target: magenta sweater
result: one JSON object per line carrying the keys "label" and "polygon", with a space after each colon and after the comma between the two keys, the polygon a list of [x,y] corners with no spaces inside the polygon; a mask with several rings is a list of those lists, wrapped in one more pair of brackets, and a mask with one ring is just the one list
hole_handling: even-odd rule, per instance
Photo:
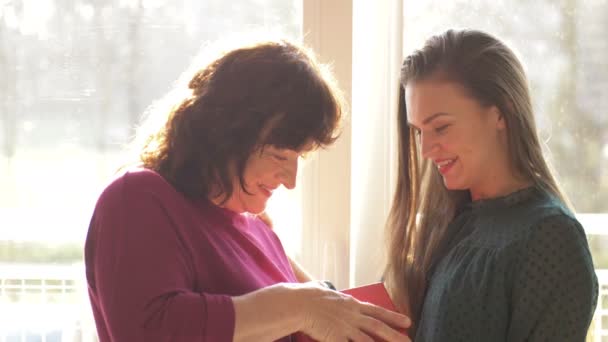
{"label": "magenta sweater", "polygon": [[232,340],[236,320],[231,296],[237,296],[280,282],[297,282],[279,239],[262,221],[251,215],[238,214],[218,207],[206,200],[191,201],[184,197],[159,175],[151,170],[140,169],[125,173],[110,184],[99,198],[90,225],[85,247],[86,273],[91,301],[100,341],[105,342],[208,341],[219,342]]}

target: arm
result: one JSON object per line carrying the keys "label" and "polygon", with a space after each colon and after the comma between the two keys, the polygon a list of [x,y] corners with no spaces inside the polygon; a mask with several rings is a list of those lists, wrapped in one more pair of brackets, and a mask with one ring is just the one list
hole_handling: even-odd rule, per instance
{"label": "arm", "polygon": [[313,280],[313,277],[307,271],[302,268],[302,266],[290,257],[288,256],[289,261],[295,275],[298,281],[302,283],[308,282]]}
{"label": "arm", "polygon": [[234,342],[266,340],[273,341],[302,329],[301,320],[303,318],[291,311],[285,300],[290,298],[281,285],[275,286],[259,290],[246,295],[232,298],[233,300],[236,316]]}
{"label": "arm", "polygon": [[518,265],[512,295],[512,314],[507,341],[584,341],[597,301],[598,285],[584,232],[579,223],[561,214],[545,219],[533,232]]}
{"label": "arm", "polygon": [[158,184],[139,179],[131,185],[129,178],[123,177],[109,186],[99,199],[90,227],[85,249],[87,273],[91,296],[99,307],[102,318],[96,317],[97,321],[102,323],[113,341],[157,341],[161,340],[184,341],[231,341],[234,324],[234,311],[232,300],[228,295],[200,293],[193,291],[195,281],[191,258],[187,254],[171,216],[171,212],[162,196],[162,191],[155,188]]}

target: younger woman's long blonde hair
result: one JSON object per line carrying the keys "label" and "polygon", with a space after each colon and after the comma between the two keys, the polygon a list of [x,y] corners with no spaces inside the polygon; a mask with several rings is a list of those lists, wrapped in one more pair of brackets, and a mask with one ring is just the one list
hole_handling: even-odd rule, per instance
{"label": "younger woman's long blonde hair", "polygon": [[455,217],[459,209],[470,200],[468,191],[446,190],[438,171],[428,161],[421,161],[414,132],[408,124],[404,92],[405,86],[410,82],[426,79],[439,72],[450,81],[460,83],[479,104],[496,106],[504,116],[507,126],[509,156],[514,170],[537,186],[554,195],[564,203],[568,204],[543,156],[535,125],[527,80],[522,66],[513,52],[498,39],[486,33],[474,30],[449,30],[427,40],[423,48],[415,51],[405,59],[402,68],[398,120],[398,174],[397,185],[387,223],[388,262],[384,273],[387,286],[398,307],[410,316],[415,324],[419,319],[431,269],[442,256],[442,247],[446,242],[446,228]]}

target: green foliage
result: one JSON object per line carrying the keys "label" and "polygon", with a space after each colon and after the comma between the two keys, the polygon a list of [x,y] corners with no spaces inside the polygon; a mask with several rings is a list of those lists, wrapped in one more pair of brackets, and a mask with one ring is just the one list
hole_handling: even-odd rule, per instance
{"label": "green foliage", "polygon": [[37,242],[0,241],[0,263],[36,263],[47,264],[51,263],[68,264],[82,261],[83,257],[83,246],[75,243],[51,245],[47,243]]}

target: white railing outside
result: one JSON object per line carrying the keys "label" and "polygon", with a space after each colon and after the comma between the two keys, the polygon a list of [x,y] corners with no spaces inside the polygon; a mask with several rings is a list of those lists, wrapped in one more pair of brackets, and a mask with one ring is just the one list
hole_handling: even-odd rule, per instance
{"label": "white railing outside", "polygon": [[[599,286],[599,292],[597,305],[592,324],[588,335],[587,342],[608,342],[608,268],[596,269]],[[605,226],[608,226],[608,214],[578,214],[577,218],[585,229],[586,233],[588,237],[598,237],[602,239],[602,250],[608,250],[608,231]]]}
{"label": "white railing outside", "polygon": [[84,268],[82,264],[68,265],[46,265],[0,264],[0,342],[23,342],[30,341],[53,342],[96,342],[97,338],[86,290],[86,284],[84,276]]}
{"label": "white railing outside", "polygon": [[599,284],[599,292],[597,308],[594,317],[594,321],[591,328],[589,342],[607,342],[608,340],[608,319],[608,270],[598,270],[597,272]]}

